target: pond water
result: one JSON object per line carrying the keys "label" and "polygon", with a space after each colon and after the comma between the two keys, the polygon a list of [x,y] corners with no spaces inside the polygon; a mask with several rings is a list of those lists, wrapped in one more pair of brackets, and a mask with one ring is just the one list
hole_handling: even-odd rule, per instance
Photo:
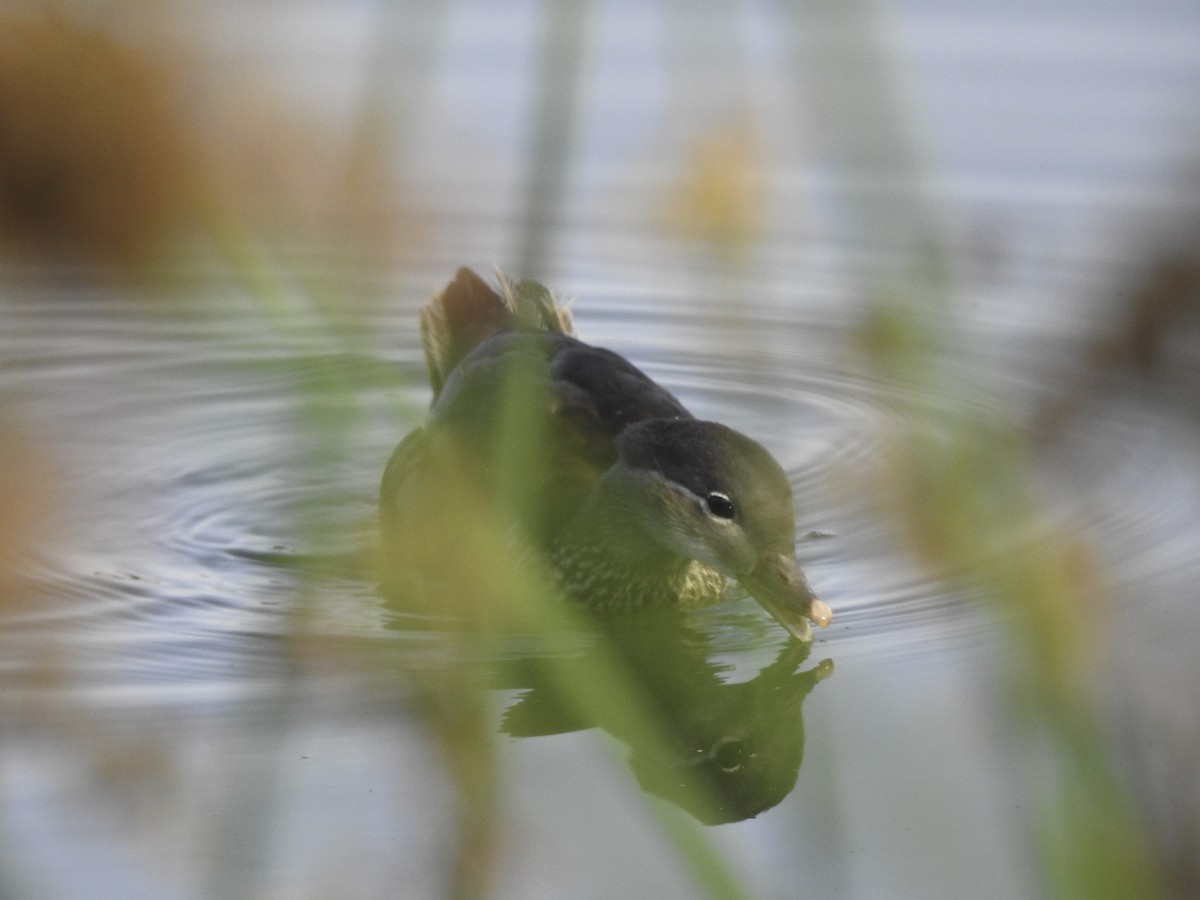
{"label": "pond water", "polygon": [[[422,714],[412,672],[443,680],[468,667],[457,633],[388,606],[361,565],[373,542],[377,483],[392,446],[421,419],[428,398],[416,311],[463,263],[483,267],[518,254],[525,221],[494,103],[455,97],[462,84],[448,76],[443,117],[490,108],[475,126],[504,151],[479,172],[412,157],[440,194],[436,229],[418,263],[365,274],[316,256],[279,309],[256,302],[244,283],[198,264],[161,289],[115,289],[69,273],[11,272],[0,308],[0,385],[7,413],[42,451],[53,475],[51,541],[32,566],[33,602],[4,607],[0,637],[0,895],[35,897],[418,897],[443,895],[456,824],[452,768]],[[647,217],[636,197],[662,173],[621,145],[584,129],[577,180],[546,258],[546,281],[572,295],[580,336],[626,355],[702,417],[722,421],[762,441],[784,465],[797,496],[801,563],[835,617],[806,653],[751,601],[733,601],[691,616],[671,634],[638,625],[619,640],[678,754],[665,763],[617,718],[578,719],[540,681],[521,634],[488,651],[487,711],[503,776],[497,897],[693,897],[699,889],[659,820],[695,817],[671,790],[692,753],[714,762],[726,822],[700,831],[753,897],[1029,897],[1048,893],[1038,865],[1039,794],[1052,767],[1012,697],[1027,655],[1002,616],[970,591],[919,566],[878,498],[878,467],[905,421],[914,387],[888,381],[863,353],[863,317],[897,251],[854,222],[835,173],[821,167],[773,186],[771,226],[746,268],[723,265]],[[1156,378],[1095,368],[1088,355],[1138,276],[1141,251],[1114,214],[1179,235],[1181,197],[1161,174],[1174,144],[1129,136],[1152,114],[1136,100],[1163,92],[1156,119],[1200,87],[1200,24],[1180,6],[1140,22],[1132,50],[1116,41],[1130,10],[1105,19],[1065,5],[1060,15],[1099,31],[1087,45],[1057,18],[1041,31],[1014,22],[997,38],[977,16],[911,4],[902,10],[947,163],[939,195],[966,220],[945,251],[956,278],[951,303],[915,312],[919,326],[944,338],[957,399],[983,418],[1025,429],[1048,407],[1074,401],[1059,433],[1037,450],[1034,471],[1045,519],[1071,531],[1098,561],[1095,689],[1121,773],[1131,780],[1169,852],[1188,853],[1173,835],[1200,809],[1195,776],[1200,491],[1195,332],[1175,335]],[[997,91],[1021,126],[998,148],[994,120],[967,115],[972,93]],[[597,78],[596,111],[640,72],[635,40],[632,61]],[[1069,108],[1104,140],[1068,140],[1055,113]],[[480,40],[453,18],[446,66]],[[283,61],[306,58],[319,25],[293,34]],[[1028,94],[1051,61],[1073,73],[1047,92]],[[588,641],[569,634],[559,654],[586,658]],[[751,17],[750,42],[767,40],[762,11]],[[1026,55],[1010,68],[986,64],[1018,48]],[[1100,73],[1105,104],[1080,76]],[[473,77],[500,62],[475,59]],[[1096,45],[1128,54],[1100,60]]]}

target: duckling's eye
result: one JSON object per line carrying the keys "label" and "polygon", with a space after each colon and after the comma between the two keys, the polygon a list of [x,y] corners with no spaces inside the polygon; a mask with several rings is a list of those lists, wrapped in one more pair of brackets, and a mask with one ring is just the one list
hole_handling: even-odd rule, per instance
{"label": "duckling's eye", "polygon": [[734,505],[727,495],[717,492],[709,494],[705,499],[705,503],[709,513],[718,518],[729,520],[733,520],[737,514]]}

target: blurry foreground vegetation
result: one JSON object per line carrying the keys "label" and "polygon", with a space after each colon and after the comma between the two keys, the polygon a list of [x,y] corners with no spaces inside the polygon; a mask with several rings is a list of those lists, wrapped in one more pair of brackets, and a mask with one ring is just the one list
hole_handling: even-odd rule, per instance
{"label": "blurry foreground vegetation", "polygon": [[[292,291],[295,271],[284,249],[300,236],[316,248],[350,248],[381,264],[395,264],[396,247],[411,235],[412,220],[392,213],[399,176],[388,169],[386,149],[365,142],[341,146],[248,81],[244,103],[210,87],[203,48],[190,44],[185,26],[159,9],[139,29],[82,4],[17,4],[0,11],[0,249],[11,272],[80,265],[97,278],[136,281],[170,269],[179,254],[206,245],[241,279],[250,300],[268,306],[284,338],[292,327],[279,297]],[[956,386],[937,362],[954,350],[932,344],[920,325],[928,296],[951,302],[935,251],[920,251],[910,263],[923,274],[881,297],[862,326],[862,348],[882,379],[920,387],[876,474],[885,507],[918,560],[983,595],[1003,613],[1026,663],[1014,675],[1012,699],[1033,742],[1052,747],[1057,778],[1036,816],[1046,891],[1049,896],[1088,898],[1183,896],[1200,888],[1160,853],[1112,765],[1088,683],[1106,640],[1100,583],[1086,538],[1045,522],[1032,481],[1030,437],[1003,423],[981,421],[956,400]],[[486,667],[464,664],[450,676],[333,645],[309,631],[301,602],[294,635],[298,669],[359,665],[385,679],[402,679],[457,792],[457,848],[447,862],[448,895],[486,896],[503,854],[503,785],[495,754]],[[664,221],[736,271],[760,234],[765,176],[752,122],[703,134],[664,199]],[[588,628],[527,571],[512,564],[484,516],[468,514],[475,565],[464,570],[462,620],[476,623],[457,634],[465,659],[489,659],[514,621],[536,639]],[[0,422],[0,609],[22,594],[17,558],[37,542],[37,510],[51,504],[44,461],[20,422]],[[658,748],[671,739],[618,653],[602,647],[581,666],[547,651],[544,675],[581,719],[603,719],[620,709],[637,744]],[[704,889],[711,896],[739,896],[743,890],[696,823],[656,803],[647,803]],[[1174,280],[1159,311],[1195,302],[1196,262],[1187,259],[1161,276]],[[331,451],[354,438],[352,417],[309,417],[317,442]],[[1129,359],[1153,358],[1155,312],[1139,319],[1134,310]],[[318,384],[354,407],[355,384]],[[553,158],[555,110],[549,110],[542,150]],[[337,292],[309,283],[316,308],[337,298]],[[505,610],[503,627],[470,606],[485,600],[488,611]],[[859,89],[887,91],[867,78]],[[715,798],[692,798],[701,809]]]}

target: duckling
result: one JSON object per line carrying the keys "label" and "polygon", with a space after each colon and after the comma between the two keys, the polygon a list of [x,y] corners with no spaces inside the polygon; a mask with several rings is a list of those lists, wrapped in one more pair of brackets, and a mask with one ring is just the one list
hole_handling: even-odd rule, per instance
{"label": "duckling", "polygon": [[[597,610],[693,608],[717,602],[736,581],[797,639],[812,640],[811,621],[824,628],[832,618],[829,607],[816,597],[795,559],[795,515],[791,488],[784,470],[763,446],[727,426],[694,418],[674,396],[617,353],[578,340],[569,314],[542,285],[527,281],[516,283],[501,275],[498,291],[466,267],[421,312],[422,338],[434,396],[428,421],[401,441],[386,466],[379,496],[384,552],[413,559],[412,545],[429,546],[430,532],[455,493],[492,499],[507,496],[497,526],[514,535],[515,552],[538,559],[562,592]],[[432,540],[455,542],[455,536],[438,534]]]}

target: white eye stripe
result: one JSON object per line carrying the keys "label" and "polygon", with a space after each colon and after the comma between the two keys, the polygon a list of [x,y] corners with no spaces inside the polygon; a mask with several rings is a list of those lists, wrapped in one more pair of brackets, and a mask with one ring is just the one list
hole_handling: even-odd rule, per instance
{"label": "white eye stripe", "polygon": [[738,517],[736,506],[726,494],[717,491],[711,492],[704,496],[699,496],[689,488],[670,479],[662,478],[662,483],[668,486],[671,490],[697,504],[709,518],[723,524],[733,524]]}

